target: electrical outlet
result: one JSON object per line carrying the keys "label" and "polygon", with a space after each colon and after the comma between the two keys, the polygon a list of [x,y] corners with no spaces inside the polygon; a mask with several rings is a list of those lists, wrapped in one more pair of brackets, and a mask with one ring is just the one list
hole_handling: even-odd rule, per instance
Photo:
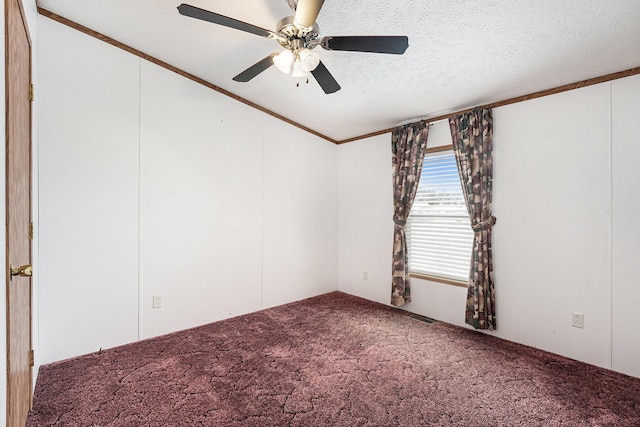
{"label": "electrical outlet", "polygon": [[571,326],[579,328],[583,328],[584,326],[584,314],[579,312],[572,311],[571,316]]}
{"label": "electrical outlet", "polygon": [[366,271],[363,271],[362,278],[364,280],[368,280],[368,271],[364,270]]}
{"label": "electrical outlet", "polygon": [[153,298],[153,307],[154,309],[163,307],[162,306],[162,297],[159,295],[154,295]]}

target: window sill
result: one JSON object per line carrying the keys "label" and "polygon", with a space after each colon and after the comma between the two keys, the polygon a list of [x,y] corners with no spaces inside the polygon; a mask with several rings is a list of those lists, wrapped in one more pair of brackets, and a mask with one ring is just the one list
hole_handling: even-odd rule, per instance
{"label": "window sill", "polygon": [[410,277],[436,282],[467,288],[469,283],[452,279],[448,279],[436,276],[432,276],[420,273],[410,273]]}

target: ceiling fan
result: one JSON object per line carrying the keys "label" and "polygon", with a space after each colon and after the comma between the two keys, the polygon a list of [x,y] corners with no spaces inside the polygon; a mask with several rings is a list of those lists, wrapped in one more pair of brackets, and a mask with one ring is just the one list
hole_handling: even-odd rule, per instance
{"label": "ceiling fan", "polygon": [[177,8],[180,14],[275,40],[285,49],[281,52],[271,54],[234,77],[233,80],[246,83],[273,65],[281,71],[294,77],[308,77],[311,73],[326,94],[334,93],[339,90],[340,86],[320,60],[319,55],[310,51],[319,45],[326,50],[349,51],[395,54],[403,54],[408,46],[408,36],[326,36],[319,39],[319,28],[315,21],[325,0],[288,0],[295,11],[295,15],[281,19],[277,25],[276,31],[272,31],[187,4],[182,4]]}

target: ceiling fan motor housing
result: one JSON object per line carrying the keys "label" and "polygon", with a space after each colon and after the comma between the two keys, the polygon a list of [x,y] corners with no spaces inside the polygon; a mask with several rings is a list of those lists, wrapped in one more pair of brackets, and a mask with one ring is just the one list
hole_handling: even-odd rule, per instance
{"label": "ceiling fan motor housing", "polygon": [[312,49],[319,45],[319,27],[317,22],[310,31],[306,31],[297,27],[294,23],[294,16],[289,16],[280,20],[277,25],[277,33],[282,36],[282,39],[277,39],[281,46],[289,50],[295,51],[303,48]]}

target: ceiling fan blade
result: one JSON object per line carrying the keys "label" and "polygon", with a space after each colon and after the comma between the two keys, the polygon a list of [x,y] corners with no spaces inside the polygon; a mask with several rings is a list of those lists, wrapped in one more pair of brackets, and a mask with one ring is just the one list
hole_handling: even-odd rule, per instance
{"label": "ceiling fan blade", "polygon": [[328,36],[321,39],[321,46],[327,50],[351,51],[396,54],[403,54],[408,47],[408,36],[338,36],[334,37]]}
{"label": "ceiling fan blade", "polygon": [[306,29],[311,30],[314,25],[321,8],[325,0],[298,0],[294,21],[294,25],[302,30]]}
{"label": "ceiling fan blade", "polygon": [[326,94],[330,94],[336,92],[342,88],[340,86],[327,69],[321,61],[318,66],[313,70],[311,72],[312,74]]}
{"label": "ceiling fan blade", "polygon": [[179,13],[183,15],[235,29],[265,37],[273,38],[277,37],[275,33],[257,26],[231,18],[187,4],[182,4],[177,8]]}
{"label": "ceiling fan blade", "polygon": [[273,65],[273,58],[277,53],[273,53],[258,62],[234,77],[233,76],[233,80],[239,82],[247,82],[249,81]]}

